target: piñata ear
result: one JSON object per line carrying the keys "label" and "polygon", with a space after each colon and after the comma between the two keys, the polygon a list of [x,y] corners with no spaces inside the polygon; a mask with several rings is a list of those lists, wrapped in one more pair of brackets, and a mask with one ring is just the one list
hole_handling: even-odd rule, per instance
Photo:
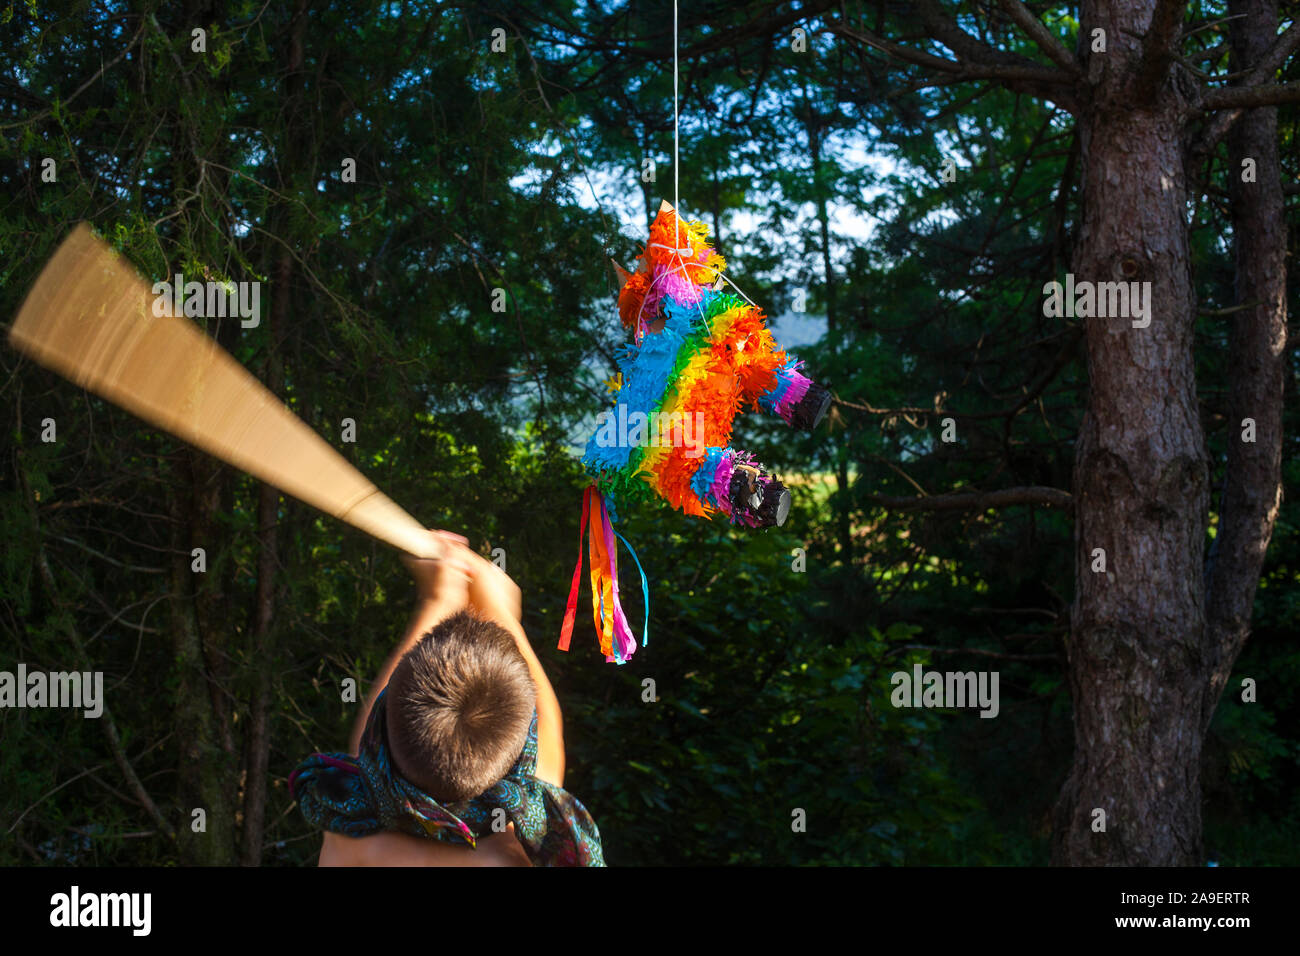
{"label": "pi\u00f1ata ear", "polygon": [[620,290],[626,285],[627,281],[631,278],[632,274],[618,263],[618,262],[611,258],[611,263],[618,276]]}
{"label": "pi\u00f1ata ear", "polygon": [[[651,227],[651,239],[648,247],[658,248],[662,254],[669,256],[678,255],[693,259],[696,253],[693,244],[691,223],[681,221],[679,213],[665,199],[660,206],[654,222]],[[695,233],[695,241],[703,241],[703,232]],[[696,280],[693,276],[691,282]]]}
{"label": "pi\u00f1ata ear", "polygon": [[673,221],[677,222],[677,213],[673,206],[664,199],[656,214],[655,221],[652,225],[652,232],[657,231],[662,232],[670,232],[668,224],[668,217],[672,217]]}

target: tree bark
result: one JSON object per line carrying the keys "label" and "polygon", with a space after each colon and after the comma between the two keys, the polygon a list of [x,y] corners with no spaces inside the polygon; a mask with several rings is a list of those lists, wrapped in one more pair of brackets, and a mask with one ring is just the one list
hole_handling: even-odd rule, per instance
{"label": "tree bark", "polygon": [[[219,731],[196,611],[196,573],[192,570],[191,548],[201,546],[211,554],[214,541],[203,530],[202,494],[180,494],[174,487],[167,490],[171,530],[168,569],[169,596],[167,602],[173,651],[173,725],[179,745],[177,794],[183,818],[177,824],[178,856],[184,865],[232,865],[236,859],[234,829],[234,803],[231,782],[234,762],[219,744]],[[183,448],[176,455],[185,465],[182,487],[197,492],[196,474],[216,465],[199,453]],[[204,830],[194,832],[194,810],[203,810]]]}
{"label": "tree bark", "polygon": [[194,513],[192,543],[206,548],[208,569],[194,593],[194,620],[203,654],[213,722],[217,740],[233,772],[235,748],[232,725],[229,654],[229,616],[225,609],[230,582],[218,576],[215,569],[220,551],[216,543],[223,532],[216,519],[218,515],[229,513],[230,471],[206,454],[191,450],[189,458],[192,475]]}
{"label": "tree bark", "polygon": [[[1201,862],[1200,780],[1201,714],[1206,677],[1203,559],[1208,510],[1207,463],[1197,403],[1192,348],[1196,312],[1189,257],[1182,137],[1190,103],[1175,68],[1152,82],[1141,42],[1159,6],[1154,0],[1095,0],[1083,5],[1081,36],[1102,25],[1107,31],[1107,53],[1091,55],[1089,75],[1097,78],[1078,118],[1082,147],[1083,221],[1073,269],[1077,281],[1151,282],[1150,325],[1136,329],[1128,317],[1084,318],[1090,394],[1077,445],[1074,470],[1076,582],[1067,660],[1074,707],[1075,756],[1055,811],[1054,862],[1075,865],[1187,865]],[[1093,571],[1096,548],[1105,550],[1105,572]]]}
{"label": "tree bark", "polygon": [[[265,822],[273,689],[275,586],[279,569],[278,538],[280,492],[272,486],[259,482],[257,504],[258,563],[251,632],[252,657],[256,670],[248,733],[244,784],[242,864],[256,867],[261,861]],[[283,388],[283,372],[277,331],[283,328],[292,271],[292,257],[285,251],[278,257],[274,277],[274,298],[268,321],[269,356],[266,387],[278,397]]]}
{"label": "tree bark", "polygon": [[[1209,676],[1203,699],[1202,728],[1207,729],[1236,659],[1248,636],[1255,592],[1280,506],[1286,340],[1286,234],[1275,106],[1247,110],[1230,129],[1228,174],[1236,264],[1236,303],[1244,307],[1231,315],[1227,459],[1217,534],[1206,569]],[[1234,72],[1259,62],[1274,41],[1278,22],[1277,0],[1232,0],[1230,34]],[[1243,441],[1243,420],[1254,420],[1254,442]],[[1254,160],[1254,182],[1244,182],[1243,160]]]}
{"label": "tree bark", "polygon": [[[193,571],[192,548],[203,547],[210,569],[217,550],[220,464],[200,451],[181,446],[173,457],[178,467],[165,495],[169,519],[168,595],[166,604],[173,651],[172,675],[175,689],[172,704],[172,720],[178,742],[177,795],[182,816],[177,822],[177,849],[180,862],[187,865],[232,865],[237,861],[235,772],[238,767],[230,738],[229,717],[219,684],[223,636],[213,626],[208,572]],[[199,131],[192,118],[178,112],[173,130],[172,147],[174,185],[178,195],[188,188],[199,192],[211,172],[200,167]],[[177,22],[184,24],[199,22],[208,15],[220,22],[222,12],[206,2],[187,3]],[[202,231],[183,217],[181,234],[185,245],[201,249]],[[179,81],[187,99],[202,100],[205,90],[181,73]],[[203,810],[203,829],[195,833],[195,810]],[[218,163],[230,161],[222,151],[205,154]],[[220,325],[207,331],[219,334]]]}

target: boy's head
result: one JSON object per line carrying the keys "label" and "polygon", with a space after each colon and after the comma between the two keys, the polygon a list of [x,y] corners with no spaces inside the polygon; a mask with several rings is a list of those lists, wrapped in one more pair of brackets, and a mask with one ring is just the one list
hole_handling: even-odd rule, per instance
{"label": "boy's head", "polygon": [[439,623],[405,655],[394,670],[387,687],[387,730],[395,771],[440,802],[456,803],[478,796],[506,775],[524,747],[535,706],[536,688],[513,637],[500,626],[461,611]]}

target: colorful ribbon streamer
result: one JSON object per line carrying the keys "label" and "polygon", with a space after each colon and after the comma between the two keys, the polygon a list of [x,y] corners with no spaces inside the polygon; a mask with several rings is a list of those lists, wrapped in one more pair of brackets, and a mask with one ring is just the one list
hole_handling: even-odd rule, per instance
{"label": "colorful ribbon streamer", "polygon": [[603,495],[596,485],[584,489],[582,518],[579,533],[579,552],[568,598],[558,648],[568,651],[576,618],[583,563],[583,535],[587,535],[588,573],[592,591],[593,622],[598,636],[600,649],[607,661],[622,664],[634,654],[638,646],[622,607],[619,593],[616,537],[628,547],[640,573],[646,613],[642,647],[648,642],[649,597],[648,580],[636,554],[624,537],[613,528],[614,518]]}

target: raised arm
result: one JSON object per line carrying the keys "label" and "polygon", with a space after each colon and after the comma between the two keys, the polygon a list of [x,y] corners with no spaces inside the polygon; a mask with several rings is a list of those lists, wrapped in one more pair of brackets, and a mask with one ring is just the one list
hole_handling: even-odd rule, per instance
{"label": "raised arm", "polygon": [[519,587],[503,571],[487,560],[471,552],[471,571],[468,591],[469,607],[479,616],[496,623],[512,635],[536,685],[538,720],[538,757],[534,774],[539,779],[562,787],[565,767],[562,716],[557,696],[521,625],[521,593]]}
{"label": "raised arm", "polygon": [[401,559],[416,581],[416,603],[401,639],[387,659],[372,683],[349,740],[349,753],[358,753],[365,725],[375,701],[403,657],[418,641],[443,619],[465,608],[471,568],[467,556],[466,538],[443,531],[430,531],[444,538],[448,546],[442,560],[419,559],[405,554]]}
{"label": "raised arm", "polygon": [[467,548],[465,538],[442,531],[430,531],[444,537],[448,545],[441,560],[425,560],[406,555],[401,558],[416,580],[418,598],[405,632],[372,683],[349,740],[349,751],[356,754],[372,706],[404,655],[441,620],[468,607],[475,615],[498,624],[513,637],[536,686],[538,718],[538,755],[535,777],[562,787],[565,764],[561,712],[555,692],[521,625],[521,591],[502,570]]}

